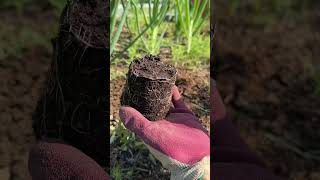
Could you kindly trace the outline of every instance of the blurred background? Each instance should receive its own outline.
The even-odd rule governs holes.
[[[200,119],[205,127],[209,130],[209,59],[210,55],[209,0],[198,1],[180,0],[171,1],[167,0],[110,0],[111,22],[110,30],[111,34],[110,40],[111,48],[110,55],[111,71],[110,78],[111,84],[110,99],[111,109],[110,114],[111,176],[115,179],[168,179],[169,173],[161,167],[160,163],[152,156],[135,135],[126,130],[119,120],[118,112],[119,106],[119,99],[129,64],[135,58],[150,54],[159,55],[163,60],[176,66],[178,70],[178,78],[177,83],[188,104]],[[0,73],[1,77],[0,84],[0,119],[2,124],[0,128],[0,180],[21,180],[30,179],[27,168],[28,153],[30,148],[35,142],[32,127],[32,114],[42,90],[52,58],[52,50],[51,39],[55,37],[58,30],[59,17],[65,5],[68,0],[1,0],[0,5]],[[188,19],[186,18],[187,12],[193,16]],[[179,5],[181,12],[176,12]],[[190,9],[185,9],[187,3]],[[198,10],[194,11],[197,6]]]
[[[52,50],[51,43],[51,38],[55,37],[58,26],[58,18],[66,2],[65,0],[0,0],[0,7],[0,88],[0,120],[1,124],[0,129],[0,180],[26,180],[30,179],[27,169],[27,159],[30,146],[34,143],[34,139],[32,129],[32,123],[31,116],[36,104],[41,91],[42,86],[46,77],[46,73],[51,62],[51,54]]]
[[[320,180],[320,174],[320,112],[320,28],[319,24],[320,8],[320,1],[312,0],[301,1],[297,0],[232,0],[228,1],[214,0],[214,13],[216,24],[216,31],[214,43],[215,49],[215,60],[214,64],[217,71],[217,80],[219,88],[227,105],[229,111],[246,142],[262,157],[270,169],[277,175],[284,179],[297,180]]]

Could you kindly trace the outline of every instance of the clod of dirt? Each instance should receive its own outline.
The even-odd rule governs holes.
[[[135,59],[130,65],[127,80],[121,99],[121,105],[127,105],[132,107],[136,109],[144,115],[148,119],[152,121],[162,119],[166,116],[169,110],[171,105],[172,89],[175,83],[176,79],[177,73],[176,69],[172,66],[161,62],[160,58],[155,56],[149,55],[151,56],[146,56],[140,59]]]

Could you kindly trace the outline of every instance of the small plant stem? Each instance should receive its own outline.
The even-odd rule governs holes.
[[[188,55],[189,54],[191,50],[192,40],[193,32],[193,28],[192,30],[193,26],[193,22],[191,22],[189,28],[188,32],[188,36],[187,51]]]
[[[128,12],[129,6],[127,6],[129,5],[125,6],[124,11],[121,18],[117,31],[113,36],[111,40],[110,50],[110,54],[111,56],[115,48],[117,42],[118,42],[120,35],[122,31],[123,26],[125,22],[126,17]]]
[[[157,27],[156,27],[152,29],[152,39],[151,52],[152,54],[156,53],[157,49],[156,45],[157,47],[157,41],[159,41],[157,38],[159,28]]]

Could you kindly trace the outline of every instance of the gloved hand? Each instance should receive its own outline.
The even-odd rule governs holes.
[[[137,134],[143,141],[151,152],[162,164],[166,168],[171,172],[171,179],[181,179],[185,180],[204,179],[210,179],[210,139],[208,134],[194,114],[189,110],[182,100],[182,99],[177,87],[173,87],[173,93],[172,100],[174,107],[170,110],[169,114],[165,119],[156,121],[150,121],[147,119],[139,112],[135,109],[130,107],[120,107],[120,116],[125,126],[130,130]]]
[[[92,159],[83,153],[79,150],[71,146],[66,144],[60,140],[52,139],[45,139],[45,140],[38,142],[36,146],[31,149],[29,156],[29,160],[28,165],[30,174],[33,180],[93,180],[108,180],[109,178],[105,171]]]

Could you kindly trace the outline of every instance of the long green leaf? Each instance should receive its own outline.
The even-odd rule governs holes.
[[[128,12],[129,7],[127,4],[127,7],[126,5],[120,21],[117,31],[112,39],[110,49],[110,55],[112,54],[116,44],[119,38],[122,31],[122,30],[125,20],[126,17]]]
[[[187,25],[187,27],[190,27],[190,23],[191,25],[190,20],[190,15],[189,10],[190,12],[189,5],[189,0],[185,0],[184,3],[185,9],[185,13]]]
[[[118,56],[119,58],[119,55],[128,50],[136,41],[140,39],[147,30],[149,30],[149,28],[153,25],[152,23],[150,24],[137,36],[131,41],[130,42],[121,52],[121,53],[118,54],[114,56],[111,60],[112,61],[116,59]]]
[[[198,33],[199,30],[203,24],[205,20],[209,20],[209,15],[211,14],[207,13],[206,16],[199,21],[197,23],[195,26],[193,33],[194,36],[196,33]]]
[[[194,20],[194,22],[196,25],[199,20],[203,15],[205,9],[208,3],[208,0],[202,0],[202,5],[201,3],[200,9],[197,14]],[[207,13],[209,14],[208,11]]]
[[[121,0],[112,0],[111,3],[111,16],[110,31],[111,33],[115,31],[114,30],[116,22],[116,17],[118,8],[120,1]]]
[[[184,32],[186,35],[188,32],[187,27],[184,20],[183,19],[183,15],[179,0],[175,0],[177,9],[178,11],[178,18],[180,25],[181,25]]]
[[[199,7],[200,5],[200,1],[199,0],[195,0],[194,3],[194,8],[192,8],[192,19],[194,19],[196,14],[198,14]]]

